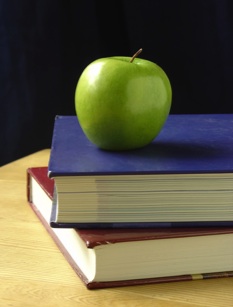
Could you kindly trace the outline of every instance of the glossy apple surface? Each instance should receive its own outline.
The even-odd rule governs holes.
[[[113,57],[99,59],[93,62],[86,67],[80,77],[75,92],[75,103],[76,113],[80,124],[87,138],[97,146],[103,149],[110,150],[128,150],[142,147],[150,143],[159,133],[165,122],[170,111],[172,95],[172,89],[168,78],[166,74],[159,66],[152,62],[140,58],[136,58],[131,62],[132,58],[117,56]]]

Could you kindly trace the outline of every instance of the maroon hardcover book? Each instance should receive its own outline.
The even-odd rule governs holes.
[[[49,224],[53,198],[54,180],[47,178],[47,167],[36,167],[27,169],[27,200],[67,260],[84,283],[88,289],[147,284],[178,281],[224,277],[233,277],[233,227],[174,228],[138,229],[86,229],[81,230],[69,228],[51,228]]]

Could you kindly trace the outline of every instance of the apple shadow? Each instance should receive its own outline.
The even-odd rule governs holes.
[[[178,142],[166,141],[168,142],[162,141],[155,141],[142,148],[133,150],[119,152],[115,152],[115,154],[122,156],[129,159],[136,159],[140,158],[154,160],[187,160],[211,159],[218,157],[222,150],[218,147],[214,147],[213,144],[200,144],[193,142]]]
[[[192,159],[208,158],[218,156],[220,149],[201,144],[193,143],[189,143],[182,142],[184,143],[172,142],[165,142],[157,141],[159,142],[154,142],[145,147],[142,151],[138,150],[138,153],[135,152],[134,154],[138,154],[148,158],[166,158],[171,159],[169,158],[178,159]]]
[[[170,139],[164,140],[155,140],[148,145],[142,148],[133,150],[123,151],[106,152],[103,156],[101,154],[101,160],[98,164],[107,164],[110,170],[114,169],[117,165],[119,172],[126,173],[124,172],[133,173],[137,171],[148,173],[155,171],[166,173],[167,172],[195,172],[224,171],[229,163],[229,156],[232,156],[233,152],[232,146],[219,145],[210,138],[205,143],[201,140],[192,138],[194,139],[189,139],[174,141]]]

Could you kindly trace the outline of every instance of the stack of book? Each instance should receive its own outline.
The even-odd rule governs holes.
[[[233,114],[202,114],[200,115],[170,115],[160,135],[149,145],[141,149],[119,152],[103,151],[88,141],[81,129],[76,116],[57,116],[55,120],[50,158],[48,166],[27,169],[27,196],[30,204],[69,262],[88,289],[163,282],[233,276]]]

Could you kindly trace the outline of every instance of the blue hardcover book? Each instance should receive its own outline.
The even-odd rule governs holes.
[[[140,149],[122,152],[112,152],[99,149],[88,140],[80,127],[76,116],[57,116],[55,120],[48,174],[50,178],[54,178],[56,188],[51,223],[51,227],[75,227],[79,228],[102,227],[140,227],[196,225],[233,225],[233,114],[202,114],[200,115],[170,115],[164,127],[157,138],[149,145]]]

